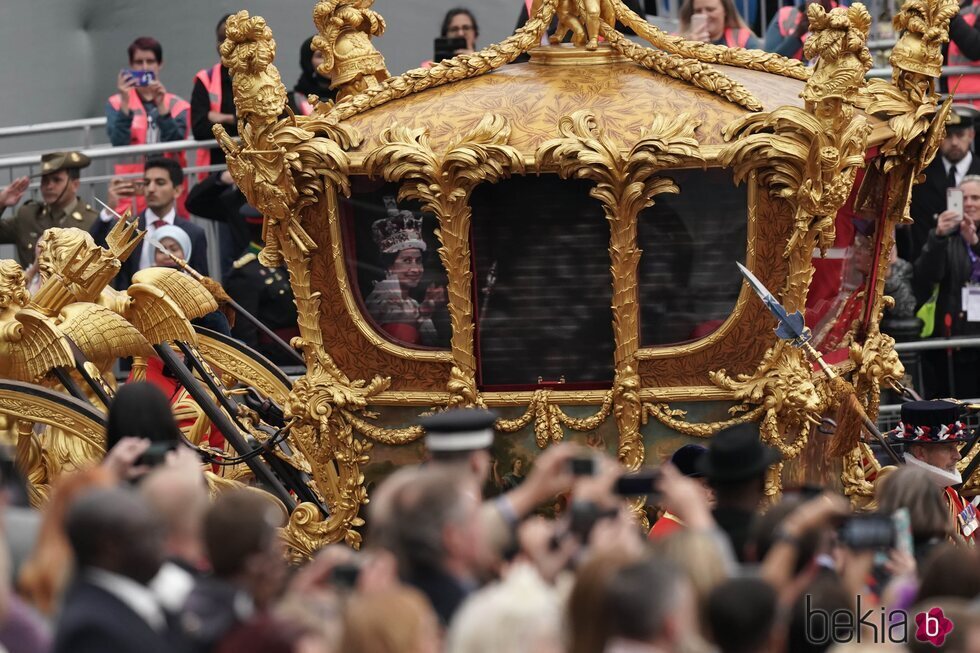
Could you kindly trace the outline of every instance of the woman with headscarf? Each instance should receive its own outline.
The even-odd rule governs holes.
[[[316,69],[324,60],[322,53],[312,49],[312,35],[302,45],[300,51],[300,65],[302,73],[293,90],[286,95],[289,108],[297,115],[311,115],[314,105],[309,99],[309,95],[315,95],[322,101],[334,99],[335,93],[330,87],[330,79],[320,75]]]

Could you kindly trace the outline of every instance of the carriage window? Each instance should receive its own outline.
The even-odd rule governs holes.
[[[735,307],[743,280],[734,262],[744,263],[747,243],[748,205],[746,185],[736,187],[729,172],[717,169],[672,171],[664,173],[680,187],[680,195],[664,194],[654,197],[655,205],[641,211],[638,222],[638,244],[642,252],[638,273],[642,346],[666,345],[701,339],[719,328]]]
[[[448,348],[451,335],[446,292],[447,276],[437,253],[438,241],[435,235],[437,220],[435,216],[421,211],[418,203],[397,201],[397,185],[358,178],[353,178],[351,198],[338,197],[345,240],[344,249],[352,289],[362,305],[362,314],[386,337],[401,345],[419,348]]]
[[[847,337],[859,320],[863,319],[875,256],[876,236],[875,220],[858,216],[845,207],[836,218],[836,241],[823,258],[816,253],[813,260],[814,276],[808,292],[806,307],[806,320],[813,332],[815,345],[823,352],[831,352],[847,345]],[[885,293],[903,302],[894,307],[908,317],[913,316],[916,303],[911,288],[911,265],[903,262],[895,267],[886,282]]]
[[[608,251],[609,229],[600,203],[587,195],[592,183],[578,180],[562,180],[552,174],[538,177],[518,177],[478,188],[470,198],[473,212],[472,236],[476,315],[480,379],[483,386],[528,386],[564,383],[566,387],[608,386],[614,376],[611,289]]]

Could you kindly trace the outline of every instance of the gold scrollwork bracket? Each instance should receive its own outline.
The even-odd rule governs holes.
[[[425,210],[434,213],[439,221],[438,237],[440,242],[439,255],[448,276],[448,306],[452,328],[451,349],[454,365],[448,384],[452,406],[482,405],[476,385],[476,366],[471,288],[471,255],[468,243],[472,213],[468,198],[479,183],[494,183],[515,173],[524,173],[523,161],[518,150],[509,145],[510,127],[505,118],[488,113],[473,130],[460,136],[441,154],[432,151],[426,131],[397,126],[387,129],[381,136],[381,145],[366,157],[364,165],[368,175],[383,177],[386,181],[401,183],[399,199],[414,199],[420,201]]]
[[[704,164],[695,134],[699,121],[689,114],[674,116],[656,116],[631,149],[624,151],[607,136],[591,112],[581,111],[561,119],[557,128],[561,137],[544,142],[535,155],[538,169],[555,162],[561,177],[587,179],[596,183],[589,194],[601,203],[610,226],[609,250],[613,288],[612,304],[616,376],[613,389],[613,411],[620,431],[619,457],[628,468],[636,469],[643,463],[644,451],[640,429],[643,409],[639,393],[641,384],[636,359],[639,336],[639,322],[637,298],[637,268],[641,253],[637,246],[636,229],[637,216],[642,209],[652,205],[654,196],[663,193],[678,193],[680,189],[672,180],[658,174],[665,169],[692,161]]]

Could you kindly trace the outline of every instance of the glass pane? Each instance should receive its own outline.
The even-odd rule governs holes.
[[[437,253],[438,241],[434,233],[437,223],[435,216],[422,212],[416,202],[397,202],[397,185],[353,178],[351,198],[338,197],[344,236],[344,254],[351,286],[366,318],[385,337],[404,346],[420,348],[449,348],[451,333],[446,294],[447,276]]]
[[[876,241],[876,226],[874,221],[856,216],[846,205],[836,216],[836,239],[833,247],[827,250],[823,258],[816,252],[813,261],[814,275],[807,297],[806,321],[814,333],[814,346],[824,353],[832,352],[845,344],[846,337],[858,321],[863,319],[873,264]]]
[[[525,386],[564,381],[577,387],[607,386],[613,378],[613,341],[608,247],[609,231],[600,203],[587,195],[592,183],[578,180],[561,180],[555,175],[520,177],[477,188],[472,197],[473,216],[472,237],[475,270],[477,333],[482,386]]]
[[[740,291],[742,279],[734,262],[744,262],[747,242],[748,206],[746,184],[736,187],[729,172],[721,169],[672,171],[664,174],[680,187],[680,195],[662,194],[655,197],[655,205],[640,212],[638,224],[638,243],[642,253],[639,268],[639,297],[641,313],[641,346],[666,345],[701,339],[717,329],[732,312]]]

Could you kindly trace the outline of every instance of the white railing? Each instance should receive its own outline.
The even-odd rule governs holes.
[[[114,165],[122,163],[139,163],[149,155],[183,152],[191,153],[187,158],[191,161],[195,151],[217,147],[214,141],[183,140],[156,144],[114,147],[110,146],[98,146],[79,150],[93,161],[92,166],[84,170],[80,182],[79,197],[95,206],[94,198],[105,198],[107,181],[115,177],[136,178],[142,173],[115,174]],[[18,177],[33,174],[40,166],[40,154],[21,154],[12,156],[0,156],[0,186],[5,186]],[[215,221],[207,219],[194,219],[207,233],[209,248],[208,262],[212,274],[217,277],[221,259],[219,227]],[[193,186],[197,180],[197,173],[219,171],[227,168],[224,164],[204,166],[191,165],[183,167],[189,186]],[[0,258],[16,258],[15,249],[10,245],[0,245]],[[41,181],[33,177],[28,193],[38,190]],[[26,129],[33,126],[25,126],[21,128],[7,128],[11,130],[19,130],[17,134],[32,133]],[[61,123],[48,123],[37,127],[48,127]]]

